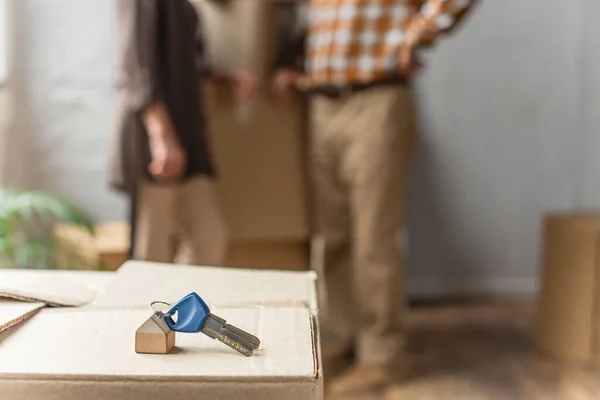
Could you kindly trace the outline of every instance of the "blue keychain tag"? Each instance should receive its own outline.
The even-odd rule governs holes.
[[[199,295],[194,292],[186,296],[174,305],[171,308],[166,314],[172,316],[177,312],[177,319],[176,323],[170,316],[165,318],[166,322],[170,329],[177,332],[190,333],[196,333],[201,331],[203,326],[210,315],[210,310],[206,303],[201,299]]]

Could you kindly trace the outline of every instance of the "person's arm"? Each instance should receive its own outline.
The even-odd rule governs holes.
[[[303,89],[305,84],[303,78],[306,52],[305,48],[308,35],[306,8],[306,4],[300,4],[295,10],[295,24],[292,30],[287,33],[282,41],[280,40],[279,47],[276,58],[272,66],[273,76],[270,91],[273,100],[280,102],[287,103],[290,99],[293,89]]]
[[[419,12],[413,16],[406,32],[406,38],[405,43],[407,47],[414,48],[425,45],[426,46],[433,45],[440,36],[442,34],[448,33],[455,29],[464,19],[465,15],[470,11],[478,0],[425,0]]]
[[[422,69],[422,65],[418,57],[417,50],[420,48],[433,46],[441,34],[448,33],[457,27],[478,0],[424,0],[420,10],[411,19],[407,28],[405,40],[400,48],[398,67],[401,74],[410,76]]]
[[[196,33],[196,62],[198,74],[200,80],[208,80],[213,83],[220,84],[227,84],[236,87],[239,97],[244,100],[249,98],[253,95],[256,85],[253,77],[248,72],[240,70],[228,71],[220,71],[215,68],[207,51],[205,41],[203,28],[201,20],[199,16]]]
[[[305,48],[307,36],[307,25],[306,4],[300,4],[295,11],[295,24],[293,28],[279,44],[279,46],[273,67],[274,71],[284,69],[293,70],[299,73],[303,72],[304,68],[305,52]]]
[[[154,176],[165,179],[171,179],[178,178],[185,170],[186,156],[181,146],[168,109],[164,102],[157,62],[159,54],[157,54],[158,14],[158,0],[116,0],[117,43],[118,85],[127,106],[138,114],[146,129],[149,139],[150,151],[152,155],[152,160],[149,169]]]
[[[161,89],[157,74],[156,55],[157,41],[157,0],[115,0],[117,29],[117,58],[118,66],[117,77],[119,90],[124,94],[128,106],[140,113],[146,110],[152,103],[161,101]]]

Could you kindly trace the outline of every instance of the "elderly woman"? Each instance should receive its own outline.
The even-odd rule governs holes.
[[[253,79],[246,72],[218,73],[210,69],[205,57],[200,20],[195,7],[187,0],[116,0],[117,21],[118,81],[116,132],[110,164],[110,185],[131,196],[132,243],[131,256],[136,259],[160,262],[173,262],[179,243],[186,243],[188,252],[185,262],[193,264],[220,264],[224,258],[226,246],[226,230],[220,211],[214,183],[215,173],[206,136],[206,126],[200,83],[202,79],[212,79],[233,84],[242,98],[250,97],[254,87]]]

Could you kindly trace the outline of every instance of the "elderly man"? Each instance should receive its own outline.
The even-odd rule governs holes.
[[[314,185],[317,229],[325,244],[324,278],[327,289],[327,302],[323,310],[322,326],[325,374],[335,358],[354,352],[357,363],[332,384],[332,389],[339,393],[353,393],[385,387],[400,369],[406,322],[403,311],[401,254],[398,248],[397,234],[404,222],[403,210],[408,172],[415,146],[414,109],[411,94],[411,78],[421,65],[416,58],[420,47],[433,44],[438,37],[454,28],[474,3],[469,0],[309,0],[305,26],[282,48],[273,81],[273,91],[279,100],[285,100],[294,86],[311,93],[311,160]]]

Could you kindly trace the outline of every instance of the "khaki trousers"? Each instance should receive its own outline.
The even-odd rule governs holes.
[[[333,99],[316,95],[311,103],[311,161],[314,184],[317,233],[324,244],[324,262],[320,277],[326,284],[326,300],[321,309],[321,321],[324,355],[343,351],[348,344],[355,343],[358,362],[368,364],[389,364],[400,356],[404,346],[404,305],[401,252],[397,238],[402,225],[407,176],[415,142],[413,108],[410,87],[398,85],[377,87],[355,93],[341,99]]]
[[[219,204],[215,183],[208,177],[195,177],[181,183],[165,184],[157,184],[146,181],[140,183],[138,201],[137,222],[134,251],[134,258],[140,260],[169,263],[174,262],[195,265],[223,265],[226,256],[227,234],[223,216]]]

